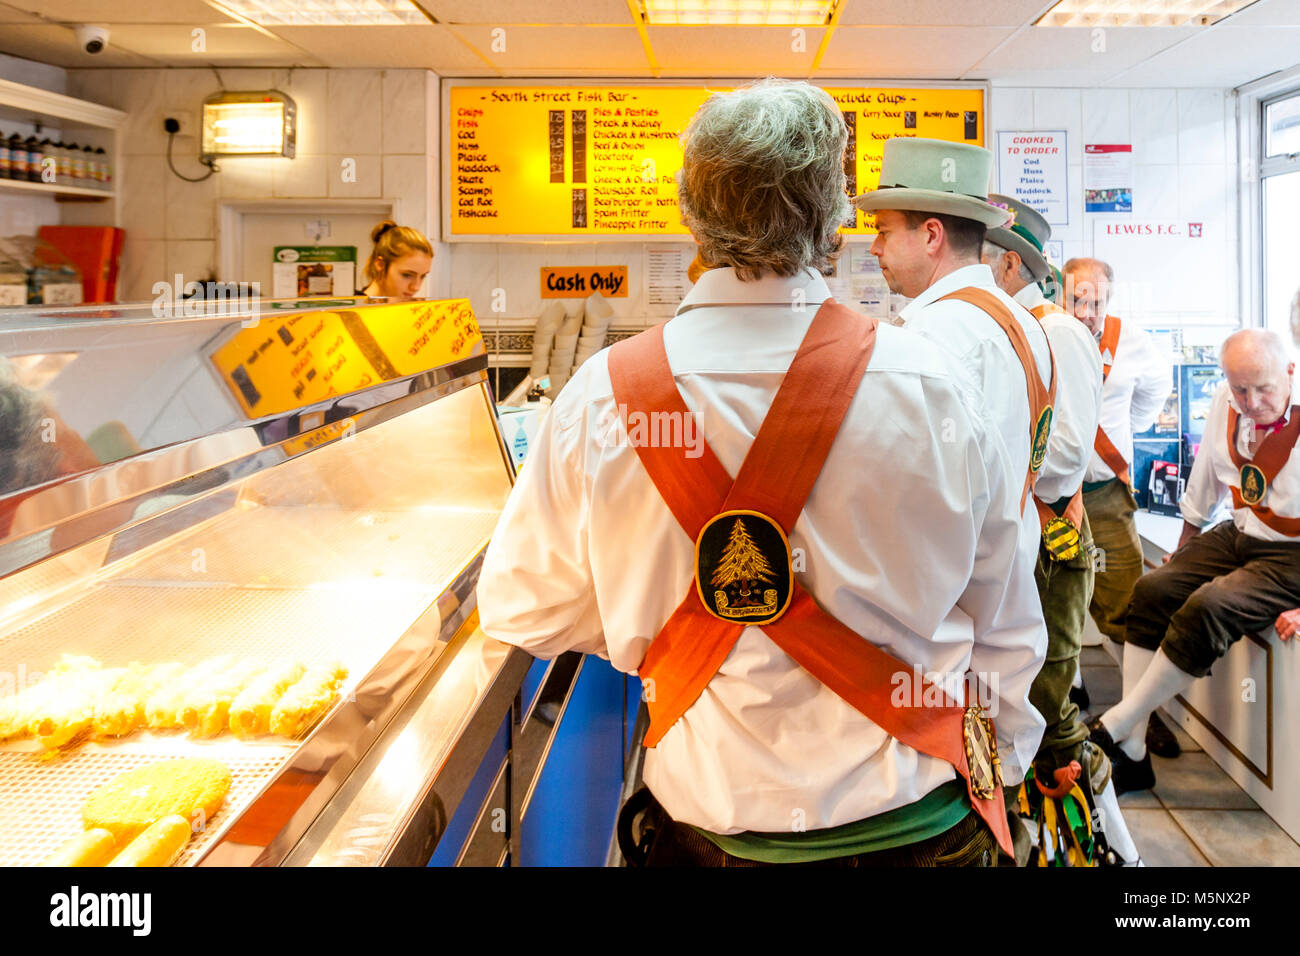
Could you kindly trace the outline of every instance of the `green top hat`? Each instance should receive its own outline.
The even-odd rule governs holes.
[[[1051,228],[1043,216],[1031,207],[1011,197],[994,194],[988,198],[991,204],[1005,208],[1013,217],[1006,226],[990,229],[985,236],[988,241],[1004,249],[1017,252],[1038,283],[1047,278],[1051,270],[1043,252],[1045,244],[1051,236]]]
[[[988,203],[987,190],[993,164],[993,153],[978,146],[924,138],[896,137],[884,142],[880,187],[855,198],[854,205],[862,211],[889,209],[944,214],[978,221],[989,227],[1001,226],[1007,219],[1007,211]]]

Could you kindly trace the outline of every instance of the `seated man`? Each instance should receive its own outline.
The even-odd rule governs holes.
[[[1186,523],[1177,549],[1164,566],[1139,579],[1126,614],[1123,664],[1125,693],[1123,699],[1090,725],[1092,739],[1111,755],[1118,793],[1149,788],[1156,782],[1144,739],[1149,715],[1205,674],[1243,633],[1265,630],[1276,622],[1284,640],[1296,630],[1286,613],[1300,605],[1300,455],[1293,454],[1300,431],[1300,410],[1293,403],[1292,376],[1295,366],[1280,335],[1252,328],[1232,334],[1222,346],[1221,362],[1227,381],[1215,396],[1206,424],[1205,435],[1180,506]],[[1202,533],[1218,505],[1230,494],[1234,518]]]

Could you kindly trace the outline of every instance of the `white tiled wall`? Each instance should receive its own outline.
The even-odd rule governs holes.
[[[1053,238],[1062,240],[1065,258],[1093,254],[1093,228],[1095,220],[1161,219],[1203,221],[1222,244],[1221,264],[1228,278],[1227,321],[1235,325],[1239,283],[1237,253],[1237,170],[1235,160],[1235,103],[1227,91],[1208,89],[1035,89],[994,87],[991,92],[991,119],[988,130],[1066,129],[1069,154],[1069,225],[1055,226]],[[1134,160],[1133,215],[1083,213],[1082,160],[1084,143],[1132,143]],[[1120,279],[1124,263],[1114,263]]]
[[[437,170],[436,153],[430,153],[430,136],[436,131],[437,79],[425,70],[295,70],[223,69],[218,77],[208,69],[145,69],[137,70],[69,70],[68,94],[116,107],[130,114],[123,136],[120,180],[121,224],[127,232],[118,297],[124,301],[150,299],[152,283],[180,272],[187,281],[216,277],[227,281],[238,276],[219,276],[218,204],[221,200],[379,198],[401,201],[403,223],[429,233],[437,217],[431,214]],[[174,138],[173,159],[178,170],[188,176],[202,175],[196,134],[203,99],[223,87],[228,90],[279,89],[296,100],[299,122],[295,158],[219,160],[220,172],[201,183],[186,183],[167,170],[164,117],[179,118],[183,131]],[[92,206],[65,209],[63,222],[97,215]],[[343,180],[346,160],[355,170],[355,181]]]

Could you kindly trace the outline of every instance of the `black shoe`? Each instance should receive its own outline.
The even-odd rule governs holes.
[[[1179,756],[1181,752],[1181,747],[1175,735],[1156,713],[1152,713],[1149,720],[1145,737],[1146,746],[1149,752],[1165,758],[1174,758]]]
[[[1154,788],[1155,780],[1150,753],[1145,754],[1141,760],[1132,760],[1117,747],[1118,757],[1112,758],[1112,782],[1117,796],[1128,792],[1146,790]]]
[[[1117,745],[1109,732],[1102,723],[1100,717],[1093,720],[1088,726],[1090,740],[1104,752],[1114,765],[1116,763],[1117,755],[1121,753]]]
[[[1089,693],[1085,686],[1081,685],[1077,687],[1071,686],[1069,693],[1069,700],[1076,705],[1082,711],[1088,710],[1091,702]]]

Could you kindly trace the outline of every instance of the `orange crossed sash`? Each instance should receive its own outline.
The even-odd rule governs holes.
[[[734,482],[706,442],[697,458],[688,457],[688,448],[637,444],[638,457],[684,532],[695,542],[707,523],[724,511],[751,510],[771,518],[788,537],[819,474],[874,349],[877,323],[829,300],[819,308]],[[916,750],[949,762],[966,781],[972,803],[1008,853],[1012,848],[1000,788],[985,800],[973,794],[963,734],[964,707],[954,702],[939,706],[897,706],[891,698],[897,673],[913,674],[913,669],[827,614],[794,579],[790,581],[790,603],[781,618],[762,626],[764,634],[808,672],[893,737]],[[656,636],[640,666],[651,719],[644,745],[652,748],[698,698],[720,668],[746,625],[716,617],[705,608],[695,582]],[[608,358],[614,397],[626,426],[632,413],[691,415],[678,391],[666,356],[661,325],[612,347]],[[925,680],[921,700],[949,699]]]
[[[1082,485],[1065,506],[1063,514],[1077,530],[1082,526],[1083,512]],[[1040,323],[1049,314],[1064,314],[1072,320],[1077,321],[1063,309],[1053,303],[1045,302],[1029,310]],[[1056,514],[1051,505],[1035,495],[1035,503],[1044,528]],[[1052,389],[1054,394],[1056,384],[1055,379],[1055,369],[1053,365],[1053,378]]]
[[[1130,464],[1099,425],[1094,442],[1094,450],[1125,486],[1131,486]],[[1099,343],[1099,348],[1103,362],[1103,384],[1108,378],[1116,356],[1121,329],[1121,321],[1118,317],[1107,315],[1104,321],[1103,330]]]
[[[960,300],[980,308],[994,320],[1008,337],[1022,365],[1026,378],[1026,388],[1031,418],[1030,434],[1031,446],[1031,458],[1021,497],[1021,509],[1022,513],[1046,451],[1047,434],[1045,429],[1050,429],[1050,410],[1054,406],[1057,380],[1054,356],[1051,357],[1051,387],[1044,387],[1026,334],[1010,309],[991,291],[974,287],[966,287],[943,297],[937,301]],[[1039,447],[1040,437],[1038,433],[1045,411],[1049,415]]]
[[[1300,517],[1282,517],[1261,503],[1277,474],[1287,462],[1300,435],[1300,405],[1292,405],[1288,424],[1279,431],[1269,434],[1259,443],[1253,459],[1246,459],[1238,450],[1236,441],[1239,428],[1239,415],[1236,409],[1229,405],[1227,443],[1231,460],[1238,471],[1239,485],[1230,486],[1234,508],[1250,508],[1263,523],[1279,533],[1290,536],[1300,536]],[[1245,499],[1241,485],[1246,479],[1245,470],[1248,465],[1259,473],[1258,478],[1262,478],[1263,488],[1253,504]]]

